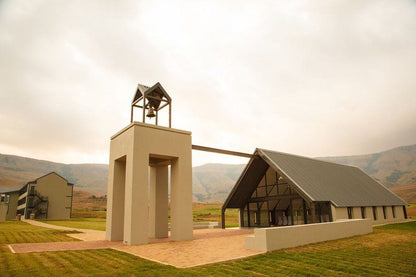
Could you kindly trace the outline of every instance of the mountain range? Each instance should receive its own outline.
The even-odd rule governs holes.
[[[65,164],[11,155],[0,154],[0,186],[18,187],[47,173],[54,171],[66,178],[69,182],[74,183],[76,188],[90,192],[97,195],[102,195],[106,194],[107,187],[108,165],[104,164]],[[387,187],[399,187],[416,183],[416,143],[415,145],[403,146],[378,153],[364,155],[337,157],[323,157],[317,158],[324,160],[344,164],[357,166]],[[207,164],[193,168],[193,186],[194,200],[202,202],[223,202],[246,165],[214,164]]]

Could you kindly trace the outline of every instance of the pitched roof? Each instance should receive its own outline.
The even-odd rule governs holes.
[[[239,208],[243,206],[250,197],[258,183],[266,171],[268,167],[272,167],[279,175],[286,179],[301,196],[310,201],[316,202],[323,201],[329,201],[334,205],[338,207],[355,206],[374,206],[407,205],[404,201],[381,184],[374,180],[360,169],[356,167],[338,164],[305,157],[263,149],[256,149],[255,153],[256,157],[252,158],[225,202],[224,208]],[[254,163],[255,159],[260,159],[268,166],[265,168],[255,168]],[[253,185],[253,180],[257,181]]]
[[[172,100],[166,91],[159,82],[157,83],[151,87],[145,85],[139,84],[138,85],[136,91],[136,92],[133,98],[132,103],[134,103],[139,100],[143,97],[150,96],[162,99],[163,98],[167,99],[169,103]],[[153,108],[158,109],[160,105],[161,101],[154,98],[147,99]]]

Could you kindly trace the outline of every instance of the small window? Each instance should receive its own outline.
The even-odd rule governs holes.
[[[353,218],[353,214],[352,207],[347,207],[348,217],[348,219],[352,219]]]
[[[384,219],[387,219],[386,206],[381,207],[383,208],[383,215]]]
[[[406,208],[407,207],[403,206],[403,210],[404,218],[407,219],[408,218]]]
[[[364,220],[366,217],[366,208],[365,207],[361,207],[361,215]]]
[[[372,206],[374,207],[372,207],[373,213],[373,219],[376,220],[377,220],[377,207]]]
[[[394,206],[390,207],[392,208],[392,212],[393,218],[396,218],[395,207]]]

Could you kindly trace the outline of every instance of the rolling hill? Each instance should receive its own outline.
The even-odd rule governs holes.
[[[416,145],[411,145],[409,146],[403,146],[379,153],[365,155],[338,157],[326,157],[321,159],[337,163],[356,166],[360,168],[375,179],[388,187],[393,187],[407,185],[414,183],[416,183]]]
[[[107,185],[108,165],[104,164],[65,164],[10,155],[0,154],[0,186],[20,186],[45,174],[54,171],[68,179],[69,182],[74,183],[76,188],[87,191],[97,195],[106,195]],[[404,146],[378,153],[365,155],[338,157],[326,157],[318,158],[328,161],[356,166],[362,169],[371,176],[388,187],[393,188],[400,187],[416,183],[416,145]],[[207,164],[193,168],[193,184],[194,200],[202,202],[223,202],[240,175],[246,165],[212,164]],[[408,189],[397,190],[397,193],[406,200],[406,194],[412,194],[413,187],[410,185]]]
[[[408,203],[416,203],[416,183],[412,184],[398,187],[392,187],[391,190],[405,201]]]
[[[108,165],[104,164],[65,164],[17,156],[0,154],[0,186],[21,186],[27,182],[35,179],[43,175],[53,171],[64,177],[70,182],[75,184],[77,188],[83,188],[95,193],[101,194],[105,194],[107,189],[107,185]]]

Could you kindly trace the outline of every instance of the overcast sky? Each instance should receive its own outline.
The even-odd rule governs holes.
[[[309,156],[351,155],[377,152],[398,146],[416,143],[416,1],[333,1],[108,1],[0,1],[0,153],[18,155],[67,163],[108,163],[110,136],[130,123],[130,104],[138,82],[149,86],[159,81],[173,99],[173,127],[191,131],[194,144],[252,153],[258,147]],[[247,160],[221,155],[194,153],[194,166],[210,162],[243,163]]]

